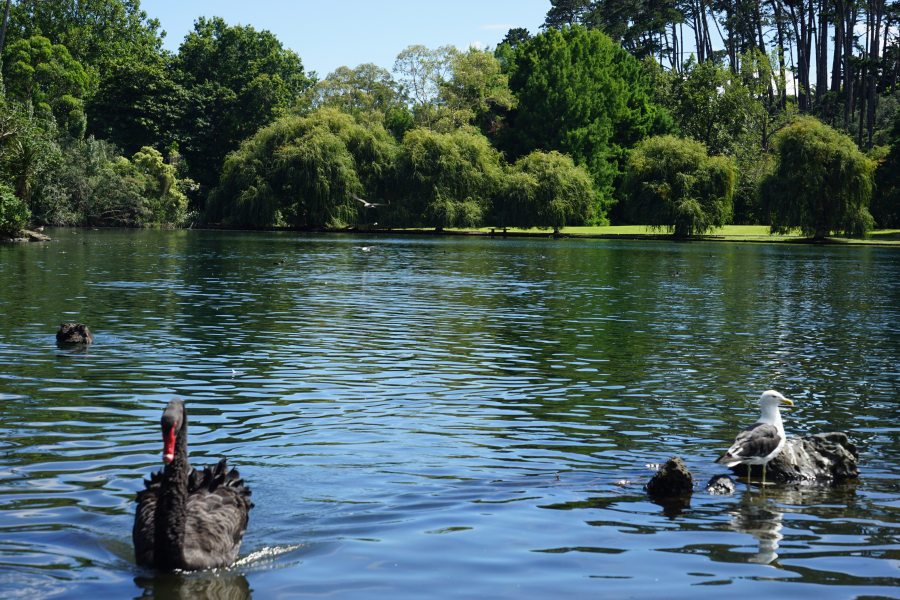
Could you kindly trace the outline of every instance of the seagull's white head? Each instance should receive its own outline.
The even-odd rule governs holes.
[[[768,408],[772,409],[776,409],[781,405],[795,406],[791,400],[786,398],[779,392],[772,390],[768,390],[763,393],[760,398],[760,404],[764,411]]]

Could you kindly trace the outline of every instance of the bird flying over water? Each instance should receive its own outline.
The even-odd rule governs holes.
[[[760,398],[761,416],[757,422],[739,433],[734,443],[723,456],[714,461],[732,467],[742,463],[748,465],[748,483],[750,465],[758,464],[762,465],[762,480],[764,486],[767,463],[780,453],[786,442],[786,437],[779,409],[780,405],[793,406],[793,402],[775,390],[770,390],[763,393]]]
[[[371,203],[362,199],[355,195],[354,193],[349,194],[355,199],[359,201],[363,204],[365,208],[373,208],[379,206],[385,206],[389,204]]]

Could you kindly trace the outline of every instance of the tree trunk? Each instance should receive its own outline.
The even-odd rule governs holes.
[[[817,34],[817,75],[816,96],[817,100],[825,94],[828,88],[827,74],[828,52],[828,29],[829,23],[826,0],[821,0],[819,7],[819,22]]]
[[[813,99],[810,75],[812,57],[815,56],[815,49],[813,46],[813,38],[815,30],[815,5],[814,0],[809,0],[807,19],[807,23],[805,29],[804,50],[805,66],[804,64],[807,102],[807,110],[813,110]]]
[[[886,90],[886,82],[888,78],[888,44],[890,28],[892,23],[891,15],[885,10],[885,16],[884,39],[881,47],[882,65],[881,63],[879,83],[875,92],[882,93]]]
[[[709,23],[706,16],[707,12],[712,16],[718,30],[717,22],[712,14],[711,9],[707,9],[703,1],[701,0],[700,5],[703,16],[703,28],[705,36],[704,42],[706,46],[705,54],[708,60],[713,55],[713,50],[711,41],[711,37],[708,25]]]
[[[868,85],[868,113],[867,117],[868,133],[868,138],[867,147],[871,148],[873,144],[873,135],[875,119],[876,85],[876,75],[875,68],[878,64],[879,54],[880,30],[885,0],[870,0],[870,57],[871,61]],[[874,24],[874,33],[871,29],[872,24]]]
[[[759,48],[762,53],[766,54],[767,52],[764,35],[763,36],[762,21],[763,21],[760,14],[760,5],[757,1],[754,5],[754,18],[757,27],[759,39]]]
[[[691,4],[694,27],[695,45],[697,53],[697,60],[700,65],[706,60],[704,59],[705,42],[702,30],[701,17],[701,13],[698,9],[698,4],[695,0],[691,0]],[[705,22],[705,15],[703,15],[703,22]]]
[[[737,61],[735,43],[733,31],[729,31],[729,36],[727,39],[723,37],[727,52],[729,56],[731,68],[732,72],[737,72]],[[732,5],[729,1],[725,3],[726,17],[726,23],[731,23],[733,15]]]
[[[798,107],[801,112],[806,112],[810,109],[808,100],[809,94],[809,45],[808,40],[811,33],[804,10],[806,6],[802,1],[799,5],[799,16],[793,4],[788,4],[789,13],[794,30],[797,50],[797,82],[800,86],[798,92]],[[810,20],[812,15],[810,9]]]
[[[842,68],[843,42],[844,20],[844,9],[843,0],[836,0],[834,26],[834,51],[832,63],[832,73],[831,92],[839,92],[841,88]]]
[[[853,42],[853,29],[855,25],[856,17],[855,9],[850,1],[843,2],[845,12],[843,17],[844,23],[844,33],[843,37],[844,45],[844,83],[846,98],[844,114],[844,128],[845,132],[849,132],[849,126],[852,109],[854,80],[855,79],[850,60],[852,56]]]
[[[784,54],[785,50],[784,45],[783,14],[781,6],[780,0],[770,0],[775,16],[775,21],[777,32],[778,42],[777,51],[779,63],[779,73],[781,82],[786,82],[786,68]],[[785,109],[787,100],[786,84],[780,86],[779,94],[780,98],[780,108]]]
[[[892,89],[896,89],[898,82],[898,75],[900,75],[900,52],[898,52],[897,59],[893,67]]]
[[[5,8],[2,23],[2,27],[0,27],[0,56],[2,56],[2,52],[4,47],[6,30],[7,26],[11,3],[11,0],[6,0]]]
[[[860,83],[861,87],[859,97],[859,109],[858,136],[857,144],[859,149],[863,149],[864,118],[866,110],[866,105],[867,93],[866,86],[868,78],[866,76],[866,70],[867,51],[862,56],[863,62],[860,68]]]

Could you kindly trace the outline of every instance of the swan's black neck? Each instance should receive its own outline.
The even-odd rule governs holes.
[[[156,526],[154,540],[154,559],[157,568],[169,570],[182,568],[184,564],[184,539],[187,516],[186,510],[190,469],[188,462],[187,443],[187,416],[183,414],[176,440],[173,460],[164,467],[160,493],[156,506],[155,520]]]

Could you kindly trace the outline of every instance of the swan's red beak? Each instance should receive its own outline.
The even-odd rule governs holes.
[[[164,431],[163,434],[164,446],[163,461],[167,464],[173,461],[174,457],[177,422],[168,431]]]

